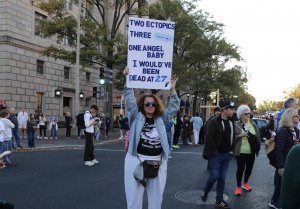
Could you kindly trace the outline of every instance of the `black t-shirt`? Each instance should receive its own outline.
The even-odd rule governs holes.
[[[139,154],[150,156],[156,156],[161,155],[163,150],[161,144],[160,138],[158,134],[157,130],[154,123],[154,118],[146,118],[146,120],[144,126],[140,135],[140,140],[138,145],[137,152]]]
[[[228,120],[223,120],[222,118],[222,121],[224,125],[225,131],[224,129],[223,136],[223,140],[221,144],[222,145],[218,147],[218,151],[221,153],[231,152],[229,151],[233,150],[231,148],[231,130],[230,121]]]

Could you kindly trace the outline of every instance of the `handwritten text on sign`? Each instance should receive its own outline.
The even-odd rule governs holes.
[[[157,89],[170,89],[170,83],[172,67],[173,42],[174,38],[175,23],[173,22],[129,17],[128,42],[128,62],[127,64],[130,70],[127,79],[127,87],[132,88]]]

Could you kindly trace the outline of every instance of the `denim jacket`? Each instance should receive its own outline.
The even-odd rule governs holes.
[[[140,139],[140,134],[145,123],[145,116],[140,112],[138,110],[137,104],[133,89],[130,89],[125,87],[124,92],[124,97],[126,104],[126,112],[128,116],[130,129],[129,144],[128,151],[131,155],[136,156],[137,154],[137,149]],[[169,123],[172,115],[176,114],[179,108],[180,101],[176,93],[175,95],[171,95],[168,107],[164,111],[163,115],[155,119],[155,126],[157,130],[160,137],[161,143],[163,150],[163,155],[164,159],[168,160],[169,150],[169,146],[166,133],[165,124]]]

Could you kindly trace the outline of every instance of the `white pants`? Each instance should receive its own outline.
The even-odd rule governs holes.
[[[139,183],[134,179],[133,173],[136,167],[140,162],[136,156],[133,156],[130,154],[128,152],[125,158],[124,172],[125,190],[127,202],[127,209],[142,209],[143,203],[143,197],[145,188]],[[160,166],[157,177],[152,179],[146,179],[146,187],[148,199],[148,209],[161,209],[162,200],[163,198],[163,194],[166,182],[167,172],[167,161],[162,158],[162,163]]]
[[[200,129],[193,129],[194,141],[194,142],[196,146],[199,142],[199,135]]]

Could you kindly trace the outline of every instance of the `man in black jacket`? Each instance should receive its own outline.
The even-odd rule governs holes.
[[[203,155],[203,157],[209,161],[210,169],[210,175],[207,181],[204,189],[204,193],[201,198],[206,202],[208,194],[216,181],[218,181],[217,186],[217,194],[215,206],[223,208],[230,208],[223,198],[223,194],[225,186],[225,182],[226,176],[230,161],[232,158],[232,142],[234,138],[234,124],[228,119],[233,116],[235,106],[233,102],[227,101],[221,101],[220,104],[221,114],[215,117],[208,121],[206,128],[205,139],[205,145]]]
[[[7,118],[14,124],[14,128],[12,130],[12,135],[15,140],[17,147],[21,148],[21,149],[23,148],[20,143],[19,130],[18,125],[18,121],[17,117],[15,113],[15,109],[12,107],[10,108],[8,108],[9,113],[10,111],[10,116]],[[14,140],[11,141],[14,143],[11,145],[15,148]]]

